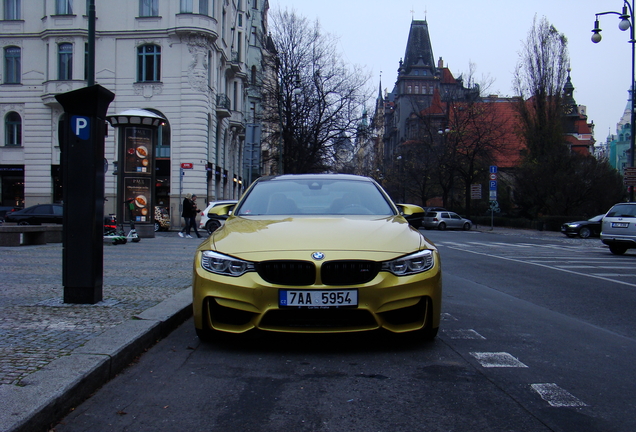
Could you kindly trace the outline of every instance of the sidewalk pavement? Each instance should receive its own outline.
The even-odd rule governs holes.
[[[104,244],[104,266],[103,301],[95,305],[72,305],[63,303],[62,266],[62,247],[60,243],[34,246],[0,247],[0,432],[29,432],[48,431],[52,424],[122,370],[147,348],[166,335],[191,315],[191,285],[193,256],[201,239],[179,238],[176,232],[158,233],[156,237],[122,245]]]
[[[155,238],[115,246],[104,244],[104,272],[103,301],[95,305],[71,305],[63,303],[62,266],[62,244],[51,244],[36,246],[0,247],[0,432],[32,432],[47,431],[53,424],[133,361],[140,354],[191,316],[191,284],[193,255],[201,239],[180,238],[176,232],[158,234]],[[480,226],[473,229],[481,232],[534,237],[565,237],[559,233]]]

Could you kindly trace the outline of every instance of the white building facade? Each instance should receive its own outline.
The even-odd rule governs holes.
[[[95,82],[116,94],[109,107],[108,116],[139,107],[164,116],[166,123],[160,131],[156,155],[157,162],[155,203],[169,209],[175,227],[179,224],[181,199],[187,193],[198,194],[200,206],[206,201],[237,198],[246,186],[244,152],[246,124],[257,125],[260,111],[259,80],[263,75],[262,67],[263,43],[267,36],[268,0],[96,0]],[[4,61],[0,77],[0,109],[1,121],[0,170],[2,206],[23,206],[60,201],[62,195],[59,175],[60,153],[58,138],[58,123],[63,111],[54,95],[85,87],[87,78],[88,0],[3,0],[0,41]],[[105,192],[107,213],[114,212],[116,200],[116,176],[112,175],[117,157],[117,132],[109,125],[105,148],[108,165]]]

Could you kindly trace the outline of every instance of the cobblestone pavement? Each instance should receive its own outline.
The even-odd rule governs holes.
[[[19,385],[22,379],[58,358],[64,356],[93,338],[191,286],[193,255],[201,239],[186,239],[178,237],[176,233],[157,233],[156,237],[122,245],[104,245],[104,266],[103,301],[95,305],[72,305],[63,303],[62,266],[62,244],[50,244],[38,246],[0,247],[0,384]]]

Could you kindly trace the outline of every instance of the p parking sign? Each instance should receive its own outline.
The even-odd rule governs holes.
[[[88,140],[90,136],[90,118],[83,116],[71,116],[71,127],[73,134],[82,140]]]

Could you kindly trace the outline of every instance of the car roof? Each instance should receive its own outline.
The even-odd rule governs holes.
[[[373,179],[367,177],[349,174],[339,174],[323,173],[321,174],[287,174],[276,176],[272,176],[260,177],[257,181],[259,182],[284,180],[342,180],[365,181],[375,183]]]

